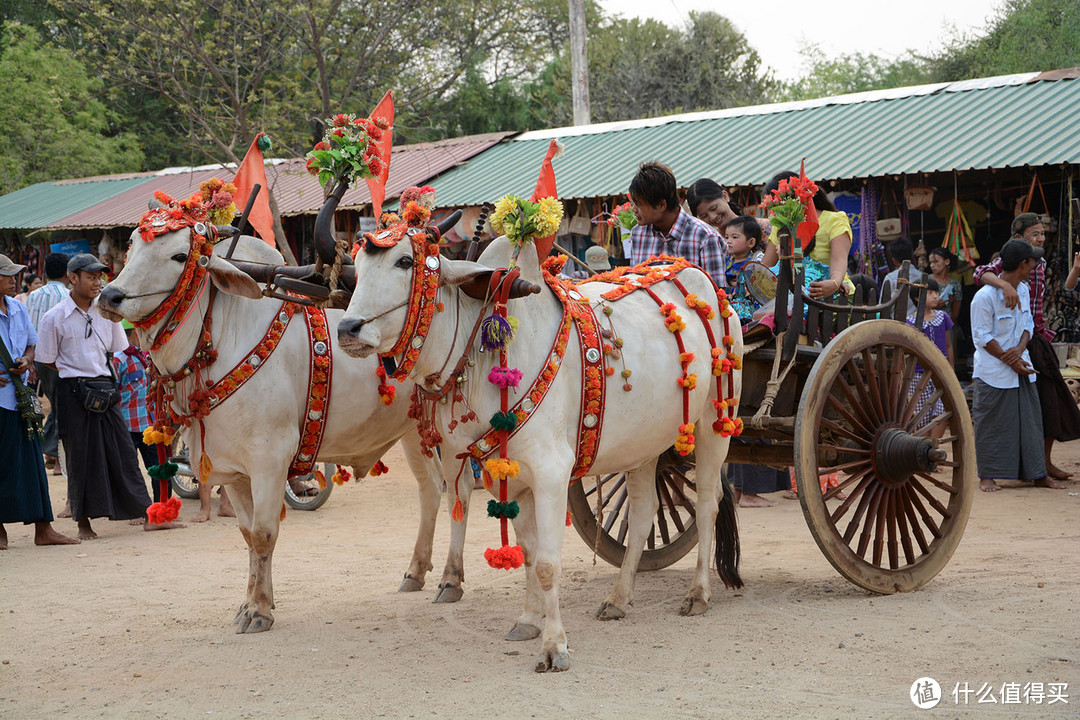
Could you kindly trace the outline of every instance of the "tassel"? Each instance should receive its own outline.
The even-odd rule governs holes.
[[[504,546],[499,548],[489,548],[485,550],[484,556],[488,563],[492,568],[509,570],[519,568],[524,562],[524,556],[521,546]]]
[[[482,350],[489,351],[504,348],[513,338],[514,334],[513,327],[505,318],[497,314],[492,314],[482,321],[480,330]]]
[[[370,469],[369,474],[374,477],[379,476],[388,472],[388,467],[380,460]]]
[[[502,390],[512,387],[517,388],[522,378],[522,372],[516,368],[506,368],[499,366],[495,366],[490,371],[488,377],[488,381]]]
[[[504,517],[510,520],[515,519],[519,513],[519,507],[517,501],[503,502],[499,502],[493,499],[488,500],[487,512],[489,517],[496,518],[500,518]]]
[[[326,486],[326,479],[324,473],[320,470],[316,470],[314,474],[320,490],[325,490]]]
[[[463,505],[459,497],[455,499],[451,516],[454,521],[461,522],[464,520],[464,514]]]
[[[516,428],[517,422],[517,415],[508,411],[503,412],[501,411],[495,413],[490,420],[490,424],[493,429],[500,431],[512,432]]]
[[[284,521],[286,517],[286,505],[283,503],[280,514],[279,521]]]
[[[210,475],[213,469],[213,464],[204,450],[199,463],[199,479],[200,483],[208,483]]]
[[[344,467],[340,465],[336,465],[336,471],[331,479],[334,484],[339,486],[342,485],[350,480],[352,476],[350,472]]]
[[[567,510],[566,515],[565,525],[568,527],[572,525],[572,518],[571,514],[569,510]]]

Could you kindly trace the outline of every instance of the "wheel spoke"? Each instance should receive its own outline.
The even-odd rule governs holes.
[[[946,507],[941,504],[939,500],[932,495],[917,479],[911,478],[908,482],[918,493],[922,495],[931,506],[939,513],[941,517],[946,519],[951,518],[951,514]]]
[[[892,389],[893,379],[887,351],[888,347],[884,345],[879,345],[876,352],[878,389],[882,396],[882,408],[886,418],[890,419],[894,417],[894,412],[892,400]]]
[[[865,348],[861,351],[864,362],[864,371],[866,376],[870,397],[879,416],[886,422],[889,418],[885,411],[881,395],[881,389],[877,371],[869,348]],[[878,351],[880,355],[880,345]]]
[[[912,433],[918,436],[925,436],[929,435],[932,429],[943,422],[947,421],[953,417],[953,411],[948,411],[930,420],[930,422]],[[941,438],[938,442],[943,443],[959,440],[958,436],[953,435],[946,438]]]
[[[622,516],[622,518],[617,535],[616,541],[621,545],[625,545],[625,540],[628,529],[630,512],[629,512]]]
[[[917,361],[915,357],[902,352],[901,353],[903,359],[902,363],[903,371],[901,375],[900,385],[898,386],[897,403],[896,407],[898,417],[900,408],[906,407],[906,392],[911,383],[917,365]]]
[[[628,496],[627,490],[624,487],[619,493],[617,501],[614,508],[612,509],[604,523],[604,531],[610,535],[611,529],[615,521],[619,516]]]
[[[894,501],[895,519],[898,524],[900,537],[904,553],[905,561],[908,565],[913,564],[915,560],[914,552],[908,528],[908,524],[907,513],[909,508],[904,491],[905,487],[901,486],[894,492]]]
[[[657,479],[656,487],[657,495],[659,500],[655,519],[655,527],[659,530],[663,543],[668,545],[671,541],[665,512],[666,507],[671,505],[671,501],[670,496],[665,497],[667,494],[663,491],[664,487],[663,476]]]
[[[873,451],[868,448],[857,448],[845,446],[841,446],[827,443],[818,443],[818,449],[831,450],[843,454],[871,455]]]
[[[880,486],[874,483],[872,478],[868,477],[863,480],[852,494],[849,500],[861,492],[861,496],[856,510],[845,529],[843,536],[844,541],[849,545],[859,527],[861,519],[869,507],[874,496],[879,492]],[[839,520],[839,511],[843,506],[833,514]]]
[[[590,489],[585,491],[586,498],[595,493],[599,487],[616,477],[624,473],[610,473],[612,474],[605,475],[598,479],[597,483]]]
[[[887,497],[887,505],[885,516],[887,525],[888,545],[887,544],[890,570],[896,570],[899,565],[898,549],[896,496],[897,494],[895,488],[890,488]]]
[[[907,487],[908,496],[910,501],[918,510],[921,518],[926,527],[936,539],[942,539],[941,531],[936,521],[932,518],[910,483]]]
[[[872,437],[873,433],[868,426],[864,425],[845,407],[830,393],[826,397],[827,402],[853,426],[868,437]]]
[[[860,473],[851,476],[834,488],[829,489],[822,498],[827,501],[831,499],[837,495],[853,482],[858,482],[857,486],[849,493],[847,498],[842,503],[831,515],[831,521],[835,525],[853,503],[860,493],[870,484],[866,477],[871,470],[868,469]]]
[[[689,514],[693,516],[695,512],[695,504],[688,499],[679,483],[671,481],[670,486],[674,493],[678,496],[679,504],[686,509]],[[671,472],[669,469],[664,472]],[[687,484],[684,477],[684,484]]]
[[[820,468],[819,469],[819,475],[825,475],[836,472],[845,471],[850,471],[854,472],[856,468],[863,466],[869,466],[873,461],[869,458],[860,458],[860,459],[846,463]]]
[[[901,487],[901,494],[904,504],[904,508],[909,520],[912,531],[919,546],[922,553],[925,554],[929,552],[929,547],[918,521],[915,510],[915,504],[911,496],[912,492],[910,488],[905,485]]]
[[[886,419],[880,415],[875,419],[871,417],[871,413],[874,409],[874,405],[867,389],[868,383],[859,367],[855,357],[851,357],[846,366],[852,377],[854,388],[859,397],[852,403],[853,407],[859,408],[867,414],[870,426],[878,426]]]
[[[860,437],[847,429],[823,417],[820,420],[820,424],[834,432],[858,443],[865,446],[870,443],[869,438]]]
[[[871,428],[877,425],[868,415],[864,403],[860,402],[855,393],[848,384],[841,373],[838,373],[834,384],[839,387],[848,401],[848,405],[862,420],[861,424],[866,428]],[[852,365],[853,360],[849,360],[848,366]],[[867,434],[873,436],[872,431]],[[861,375],[859,379],[861,382]]]
[[[918,472],[917,475],[922,478],[930,482],[939,488],[953,495],[957,494],[958,490],[950,484],[941,481],[927,473]]]
[[[658,486],[658,490],[661,494],[661,500],[657,518],[663,538],[665,543],[670,543],[668,536],[667,520],[665,516],[665,506],[669,512],[673,523],[680,534],[686,531],[684,527],[676,505],[673,499],[666,476],[662,475]]]
[[[871,534],[876,518],[878,508],[882,500],[883,489],[880,485],[875,487],[875,491],[867,513],[858,544],[857,553],[860,557],[864,557],[871,538]]]
[[[944,394],[944,388],[936,388],[934,392],[926,402],[920,411],[911,419],[905,423],[906,427],[910,430],[916,427],[921,419],[929,413]]]
[[[929,382],[931,378],[929,372],[924,372],[917,383],[915,389],[909,395],[903,411],[899,417],[899,419],[902,425],[908,425],[903,419],[909,417],[917,403],[919,398]]]
[[[873,564],[880,567],[885,547],[885,532],[886,520],[890,490],[886,488],[883,491],[881,500],[878,504],[876,517],[872,518],[874,529]]]

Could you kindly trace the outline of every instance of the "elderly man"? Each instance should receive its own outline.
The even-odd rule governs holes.
[[[2,523],[20,522],[35,525],[35,545],[77,544],[79,540],[59,534],[52,527],[53,515],[39,436],[20,411],[16,391],[17,383],[24,383],[33,362],[38,339],[25,305],[15,299],[16,277],[27,268],[13,262],[5,255],[0,255],[0,367],[0,456],[3,460],[0,464],[0,550],[7,549],[9,539]]]

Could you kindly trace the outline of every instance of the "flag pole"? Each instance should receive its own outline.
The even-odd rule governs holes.
[[[256,183],[249,194],[247,202],[239,221],[236,227],[237,231],[233,236],[229,247],[224,259],[228,260],[232,257],[243,228],[252,209],[256,198],[262,186],[258,183]]]

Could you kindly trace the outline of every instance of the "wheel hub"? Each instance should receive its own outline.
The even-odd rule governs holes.
[[[936,469],[937,463],[946,459],[947,455],[946,451],[936,448],[934,442],[928,438],[911,434],[899,428],[893,427],[882,430],[874,442],[873,459],[876,475],[884,482],[890,485],[899,485],[906,481],[916,472],[933,473]]]

